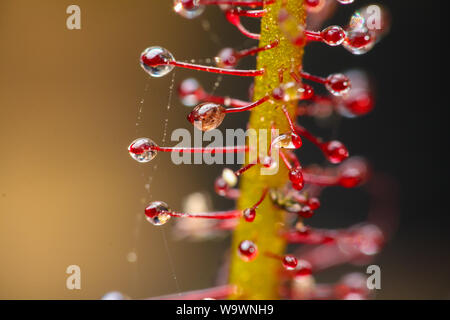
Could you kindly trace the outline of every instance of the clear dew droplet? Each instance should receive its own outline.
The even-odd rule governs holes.
[[[150,161],[155,158],[157,154],[157,150],[154,148],[158,145],[149,138],[138,138],[131,143],[128,148],[129,153],[132,158],[137,161],[141,163],[146,163]]]
[[[154,225],[159,226],[163,225],[169,221],[171,217],[170,213],[170,209],[168,205],[164,202],[160,201],[156,201],[151,203],[150,203],[145,210],[145,214],[148,221]]]
[[[336,74],[331,74],[326,80],[326,81],[325,85],[328,91],[335,96],[344,96],[349,93],[349,92],[351,88],[351,83],[349,78],[343,74],[338,73]]]
[[[199,0],[174,0],[174,11],[183,17],[188,19],[192,19],[197,17],[201,15],[204,11],[206,6],[199,4]]]
[[[346,36],[345,40],[342,45],[351,53],[357,55],[365,54],[373,48],[376,42],[376,32],[369,30],[367,26],[367,22],[364,16],[357,10],[352,16],[349,24],[346,29]]]
[[[141,66],[150,76],[155,77],[162,77],[166,75],[173,70],[174,66],[168,63],[175,60],[175,59],[171,53],[167,49],[157,46],[153,46],[146,49],[142,52],[140,60]]]
[[[188,121],[192,123],[197,129],[204,131],[209,131],[217,128],[223,121],[226,115],[225,108],[220,105],[212,103],[207,102],[197,105],[187,117]]]
[[[291,149],[297,149],[297,147],[293,141],[292,136],[292,134],[288,133],[287,134],[283,134],[279,136],[272,141],[272,146],[276,148]]]

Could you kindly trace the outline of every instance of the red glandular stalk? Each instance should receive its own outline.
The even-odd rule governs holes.
[[[259,76],[264,74],[264,70],[241,70],[227,69],[200,65],[188,63],[186,62],[172,61],[168,64],[175,66],[201,71],[230,75],[243,76],[251,76],[249,77]]]

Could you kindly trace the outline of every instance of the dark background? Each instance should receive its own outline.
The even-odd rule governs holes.
[[[339,128],[339,139],[350,145],[352,152],[369,158],[374,169],[385,184],[386,195],[398,193],[398,228],[390,242],[377,260],[383,271],[383,285],[379,298],[393,299],[398,298],[450,298],[450,276],[450,235],[447,230],[450,220],[448,213],[446,195],[448,191],[448,168],[446,159],[448,140],[447,118],[448,113],[444,87],[448,82],[445,78],[448,63],[444,48],[442,18],[444,1],[381,1],[391,10],[393,21],[391,32],[377,47],[364,56],[354,57],[341,50],[323,60],[315,58],[322,48],[307,52],[305,62],[309,69],[325,74],[340,64],[344,66],[357,66],[368,71],[375,79],[377,95],[376,109],[367,117],[343,121]],[[340,202],[334,194],[333,205],[338,206],[340,223],[349,223],[360,211],[351,208],[361,205],[355,198]],[[332,21],[342,21],[351,11],[351,7],[339,11]],[[328,217],[321,217],[327,224]]]
[[[129,159],[125,148],[137,136],[148,136],[161,143],[165,117],[169,117],[168,132],[180,127],[191,128],[185,121],[186,110],[174,96],[170,110],[166,111],[171,75],[161,79],[149,79],[138,66],[137,57],[146,46],[155,45],[167,46],[179,59],[212,57],[224,46],[243,48],[253,45],[227,24],[219,10],[210,7],[201,18],[189,21],[176,16],[170,8],[170,1],[109,1],[3,0],[0,4],[0,145],[3,151],[0,161],[0,299],[97,298],[114,288],[135,297],[145,297],[207,287],[213,284],[229,243],[228,239],[198,243],[171,241],[170,225],[157,229],[142,220],[142,208],[150,199],[167,201],[173,208],[180,208],[183,197],[198,190],[211,192],[213,180],[221,171],[221,166],[173,166],[166,155],[159,155],[151,165],[139,165]],[[334,135],[347,144],[352,154],[363,155],[370,160],[384,195],[389,199],[384,220],[389,226],[399,225],[389,242],[376,261],[382,268],[382,289],[377,297],[388,299],[445,299],[450,297],[450,237],[446,194],[448,189],[447,142],[446,60],[444,46],[447,40],[441,27],[444,1],[379,1],[391,10],[393,21],[391,34],[365,56],[353,56],[343,49],[313,44],[306,52],[304,69],[322,76],[356,67],[366,69],[376,82],[377,108],[367,117],[342,120]],[[316,227],[343,227],[365,220],[371,207],[366,189],[351,191],[332,188],[323,195],[324,206],[311,223]],[[225,76],[216,92],[245,99],[248,80]],[[76,263],[82,267],[82,291],[70,291],[65,288],[65,267]],[[82,9],[82,31],[68,31],[65,26],[65,8],[74,2]],[[195,76],[209,90],[218,77],[177,69],[174,84],[189,76]],[[328,24],[344,24],[355,9],[369,2],[356,0],[356,4],[341,8]],[[348,271],[365,271],[362,267],[338,267],[318,279],[331,283]],[[223,127],[244,127],[247,117],[225,121]],[[213,196],[214,208],[230,209],[231,203]],[[307,162],[317,159],[306,150],[299,155]],[[137,252],[138,262],[130,263],[126,258],[130,252]],[[149,194],[144,188],[149,176],[153,176]],[[144,98],[141,119],[137,121],[137,111]],[[331,130],[316,128],[324,136],[331,136]],[[252,67],[250,59],[241,66]]]

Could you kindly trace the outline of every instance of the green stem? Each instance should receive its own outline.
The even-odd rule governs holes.
[[[274,207],[267,197],[257,210],[256,219],[251,224],[242,219],[233,235],[232,246],[232,257],[230,275],[230,283],[236,285],[238,289],[236,294],[231,298],[260,299],[277,299],[279,295],[280,280],[279,278],[281,262],[266,256],[267,252],[278,255],[283,255],[285,250],[285,242],[278,234],[284,223],[284,212]],[[265,68],[264,76],[256,77],[253,102],[258,100],[280,85],[280,71],[284,82],[294,81],[289,74],[291,70],[302,66],[303,47],[296,46],[284,37],[278,25],[278,18],[279,12],[282,7],[288,11],[290,18],[296,26],[305,22],[305,12],[302,0],[277,0],[274,4],[266,6],[268,13],[262,18],[260,47],[270,44],[275,40],[279,40],[279,44],[276,48],[258,53],[257,68]],[[277,175],[262,175],[258,167],[249,170],[241,177],[241,196],[238,203],[238,209],[250,208],[258,199],[265,187],[281,187],[289,180],[286,168],[280,165]],[[281,109],[282,105],[286,105],[288,111],[293,118],[297,102],[293,101],[289,103],[265,103],[251,111],[250,122],[250,127],[257,130],[263,129],[270,133],[272,125],[282,133],[290,132],[288,123]],[[258,247],[259,255],[254,261],[248,262],[242,261],[237,254],[239,243],[244,240],[253,240]],[[271,139],[267,139],[267,149]]]

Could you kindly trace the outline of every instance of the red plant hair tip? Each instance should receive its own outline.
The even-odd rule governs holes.
[[[184,218],[190,218],[213,219],[223,220],[228,219],[234,219],[240,216],[242,211],[238,210],[235,210],[219,212],[203,213],[197,214],[193,214],[174,212],[169,208],[167,204],[161,201],[154,201],[147,206],[145,210],[145,214],[148,221],[154,225],[162,225],[169,221],[171,217]]]
[[[302,190],[304,187],[304,179],[303,174],[301,168],[297,167],[295,167],[289,170],[289,179],[291,182],[292,183],[292,187],[296,190]]]
[[[303,71],[300,71],[300,75],[305,79],[325,85],[326,89],[335,96],[345,96],[350,91],[351,87],[351,83],[348,77],[342,74],[332,74],[325,78],[315,76]]]
[[[249,32],[242,24],[240,18],[240,16],[235,14],[231,11],[226,11],[225,14],[227,21],[233,25],[245,36],[252,39],[259,40],[260,38],[260,34]]]
[[[367,180],[369,173],[369,169],[367,163],[362,159],[357,157],[349,159],[339,166],[338,171],[339,185],[346,188],[353,188],[359,186]]]
[[[258,253],[258,249],[255,243],[249,240],[244,240],[239,244],[238,249],[238,254],[241,259],[246,262],[249,262],[253,260],[257,257]]]
[[[322,150],[329,162],[336,164],[340,163],[345,160],[349,157],[349,153],[346,147],[339,141],[334,140],[332,141],[326,142],[321,144],[321,148]]]
[[[225,48],[221,50],[215,58],[216,64],[218,67],[227,69],[234,68],[242,58],[256,54],[263,51],[269,50],[279,45],[279,41],[277,40],[267,45],[262,47],[256,47],[239,51],[237,51],[231,48]]]
[[[175,66],[190,69],[214,73],[242,76],[259,76],[264,74],[264,70],[239,70],[218,68],[176,61],[172,54],[167,50],[161,47],[154,46],[146,49],[141,55],[140,59],[142,68],[152,77],[162,77],[172,71]]]
[[[129,145],[128,150],[129,153],[132,158],[141,163],[145,163],[150,161],[156,157],[158,151],[163,152],[169,152],[192,153],[208,153],[212,154],[221,153],[235,153],[246,152],[249,150],[248,146],[212,147],[196,147],[192,148],[188,147],[161,147],[159,146],[149,138],[140,138],[135,140]]]
[[[227,109],[222,106],[218,104],[208,102],[202,103],[198,105],[191,111],[187,117],[188,121],[192,123],[197,129],[204,131],[209,131],[217,128],[223,121],[227,113],[232,113],[239,112],[248,111],[256,107],[269,100],[270,99],[269,95],[257,100],[257,101],[241,107],[229,108]]]
[[[287,270],[291,271],[296,269],[298,265],[298,261],[297,258],[292,255],[285,255],[282,260],[283,267]]]
[[[316,137],[303,127],[299,125],[296,125],[295,128],[298,133],[310,141],[318,147],[323,153],[329,162],[336,164],[340,163],[348,158],[349,153],[346,147],[339,141],[334,140],[325,142],[323,142],[321,138]]]
[[[248,208],[243,211],[243,216],[246,222],[253,222],[256,216],[256,210],[266,197],[268,192],[268,188],[265,188],[262,193],[260,198],[259,199],[252,207]]]
[[[344,42],[346,38],[346,34],[344,30],[339,26],[334,25],[326,28],[319,32],[305,30],[305,37],[307,41],[319,41],[324,43],[330,46],[339,46]]]
[[[291,182],[294,189],[299,191],[303,189],[304,187],[304,179],[302,169],[299,163],[298,162],[294,165],[292,165],[286,157],[286,155],[281,151],[280,150],[279,154],[283,162],[286,166],[289,171],[288,177]]]
[[[274,254],[270,252],[266,252],[265,255],[269,258],[280,260],[284,268],[289,271],[295,270],[297,268],[298,262],[297,258],[294,256],[289,254],[284,256],[280,256],[276,254]]]

